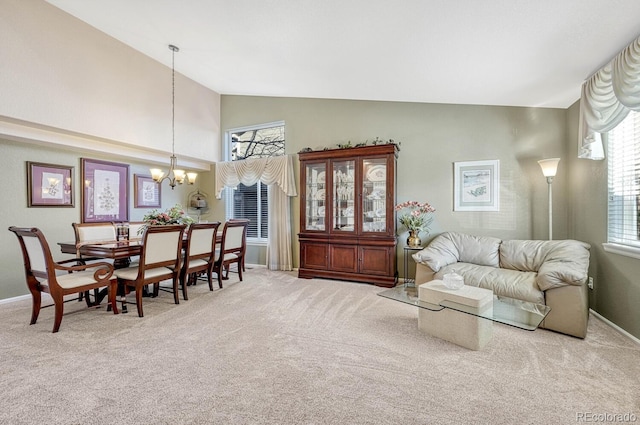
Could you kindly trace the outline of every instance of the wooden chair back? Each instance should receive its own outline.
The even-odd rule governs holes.
[[[116,233],[115,226],[110,222],[105,222],[103,223],[72,223],[74,230],[76,242],[76,245],[91,241],[116,241]]]
[[[119,281],[125,288],[134,287],[136,294],[136,304],[139,317],[143,317],[142,295],[143,287],[150,284],[154,284],[154,296],[158,296],[159,282],[166,280],[172,280],[175,305],[179,303],[177,290],[182,254],[182,241],[185,225],[163,225],[159,226],[149,226],[144,233],[140,260],[137,265],[114,271]]]
[[[238,263],[238,271],[240,280],[242,281],[242,264],[246,248],[246,238],[247,228],[249,223],[249,219],[235,219],[227,221],[224,225],[220,248],[217,252],[216,256],[216,260],[214,264],[214,269],[218,274],[219,287],[222,287],[222,273],[223,269],[227,269],[227,275],[230,264],[234,263]]]
[[[149,226],[144,234],[143,245],[140,258],[139,275],[143,276],[145,270],[161,267],[172,267],[178,269],[182,255],[181,256],[183,234],[185,229],[185,225],[165,225],[161,226]]]
[[[191,224],[187,232],[187,243],[184,261],[181,272],[181,281],[183,292],[183,298],[188,300],[187,287],[191,282],[195,283],[196,276],[195,273],[202,272],[206,272],[210,289],[213,292],[212,280],[211,276],[213,264],[215,260],[215,254],[217,231],[220,225],[219,221],[210,223],[205,223]]]

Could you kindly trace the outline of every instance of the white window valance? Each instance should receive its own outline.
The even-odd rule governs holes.
[[[241,183],[250,186],[260,181],[268,186],[269,193],[268,204],[269,217],[268,224],[267,266],[271,270],[284,270],[289,271],[293,269],[292,254],[292,232],[290,197],[297,196],[292,154],[273,157],[248,159],[236,161],[216,163],[215,169],[216,183],[215,181],[216,198],[221,199],[224,186],[235,188]]]
[[[288,196],[297,196],[294,173],[293,158],[291,155],[283,155],[274,157],[246,159],[245,160],[215,163],[215,174],[216,178],[215,185],[215,197],[221,200],[223,187],[236,187],[241,183],[247,186],[251,186],[259,181],[268,185],[277,185]]]
[[[579,157],[590,159],[604,159],[604,152],[600,133],[605,133],[616,127],[628,114],[630,110],[640,110],[640,36],[630,44],[611,61],[587,80],[582,86],[580,115],[581,119],[579,138],[580,142]]]

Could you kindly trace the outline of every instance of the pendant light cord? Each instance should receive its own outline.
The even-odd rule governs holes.
[[[175,46],[170,46],[172,51],[172,153],[175,157],[175,53],[179,49]]]

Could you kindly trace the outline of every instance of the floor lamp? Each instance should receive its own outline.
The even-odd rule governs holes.
[[[557,171],[558,164],[561,158],[551,158],[549,159],[544,159],[538,161],[542,169],[543,174],[546,178],[548,185],[548,195],[549,233],[549,240],[553,240],[552,233],[552,183]]]

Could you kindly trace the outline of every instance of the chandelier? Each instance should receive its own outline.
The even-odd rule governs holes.
[[[172,189],[173,190],[177,184],[183,184],[185,181],[189,184],[194,184],[198,173],[185,173],[185,171],[177,168],[177,159],[175,155],[175,53],[179,51],[179,47],[172,45],[168,46],[172,53],[172,154],[170,158],[170,166],[169,171],[165,174],[163,170],[156,168],[150,169],[153,180],[160,183],[166,179],[169,179],[169,184]]]

